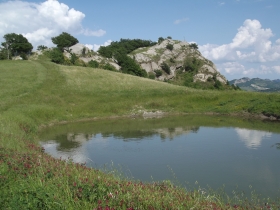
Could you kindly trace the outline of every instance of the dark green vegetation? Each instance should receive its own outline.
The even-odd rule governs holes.
[[[79,42],[76,38],[69,34],[65,32],[64,32],[58,36],[54,37],[52,37],[52,42],[57,45],[57,49],[58,47],[61,51],[68,50],[70,49],[68,48],[78,43]]]
[[[251,79],[249,78],[243,78],[239,80],[233,80],[228,83],[233,84],[238,81],[237,85],[242,89],[248,91],[267,92],[280,92],[280,81],[279,79],[275,80],[264,79],[256,78]],[[238,82],[239,81],[241,82]]]
[[[99,50],[98,49],[99,54],[107,58],[114,58],[121,67],[121,72],[128,74],[129,74],[142,77],[147,77],[147,75],[146,71],[139,66],[133,59],[126,55],[133,51],[139,48],[143,47],[147,47],[155,45],[156,43],[149,40],[133,39],[134,40],[128,39],[122,39],[118,42],[113,42],[108,46],[101,46]]]
[[[248,92],[199,90],[113,72],[105,71],[101,69],[57,65],[47,60],[29,61],[12,61],[6,60],[0,62],[0,182],[1,190],[0,203],[1,209],[96,209],[165,209],[234,209],[234,205],[227,205],[217,193],[203,195],[200,190],[190,192],[174,186],[169,182],[144,184],[140,182],[125,180],[110,173],[105,173],[68,161],[57,160],[44,153],[38,145],[38,133],[41,127],[62,122],[141,114],[141,111],[161,111],[172,114],[179,113],[209,113],[247,115],[262,115],[280,117],[280,95]],[[245,200],[235,205],[258,209],[263,209],[268,199],[254,202]],[[279,208],[279,204],[269,204],[275,209]]]
[[[203,62],[200,60],[194,57],[187,57],[184,63],[183,68],[177,71],[177,75],[176,76],[170,83],[189,87],[199,89],[205,89],[232,90],[241,90],[236,86],[230,86],[229,82],[228,84],[223,84],[218,80],[216,75],[214,73],[213,77],[209,77],[206,82],[196,81],[194,81],[194,76],[198,73],[199,69],[203,66]]]
[[[12,58],[12,56],[16,56],[20,55],[25,61],[27,58],[27,54],[30,54],[33,47],[24,36],[20,34],[11,33],[9,34],[4,35],[5,42],[1,43],[3,49],[1,50],[0,51],[0,60],[3,59],[8,59],[8,60]]]

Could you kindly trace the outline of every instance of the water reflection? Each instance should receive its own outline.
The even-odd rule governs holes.
[[[236,128],[235,130],[240,138],[245,144],[247,148],[252,149],[256,149],[261,146],[262,141],[271,137],[272,133],[270,132],[261,131],[253,130],[244,129],[240,128]]]
[[[229,193],[238,185],[241,190],[246,190],[250,184],[257,190],[266,195],[273,196],[280,192],[280,170],[279,166],[280,152],[274,148],[280,149],[280,136],[276,131],[280,129],[280,125],[260,122],[240,121],[232,121],[222,117],[212,118],[203,118],[204,122],[195,117],[173,117],[175,118],[147,119],[131,119],[93,122],[59,126],[46,130],[42,135],[42,145],[48,153],[55,157],[66,159],[71,158],[74,162],[87,163],[87,167],[101,167],[114,161],[114,165],[120,165],[128,168],[133,177],[145,181],[151,181],[151,176],[156,180],[174,179],[173,170],[178,181],[183,184],[198,181],[201,187],[220,188],[224,183],[227,187]],[[257,130],[267,126],[268,130]],[[245,126],[240,129],[240,125]]]

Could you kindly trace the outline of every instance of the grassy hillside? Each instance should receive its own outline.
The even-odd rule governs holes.
[[[64,121],[75,121],[87,118],[99,118],[130,115],[140,115],[145,111],[160,111],[170,113],[207,113],[211,112],[223,114],[263,114],[270,115],[280,118],[280,94],[272,94],[226,91],[208,91],[196,90],[166,83],[98,69],[62,66],[57,65],[45,60],[37,61],[0,61],[0,184],[1,188],[0,205],[4,209],[26,209],[29,205],[30,209],[92,209],[93,207],[118,206],[123,205],[122,209],[137,209],[147,209],[152,206],[156,209],[167,208],[171,209],[196,207],[194,209],[209,209],[209,205],[220,207],[224,205],[211,198],[207,200],[197,192],[186,194],[185,190],[175,188],[169,183],[144,185],[140,183],[135,184],[107,175],[95,170],[89,170],[82,166],[54,159],[43,153],[37,143],[37,133],[40,127]],[[118,192],[118,198],[111,199],[111,192]]]

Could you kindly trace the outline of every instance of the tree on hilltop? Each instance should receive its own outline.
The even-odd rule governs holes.
[[[3,38],[5,39],[5,42],[2,42],[1,44],[6,51],[7,53],[7,58],[10,59],[10,55],[25,55],[31,53],[31,52],[33,48],[32,44],[30,43],[29,42],[23,35],[14,33],[8,33],[10,34],[5,34]]]
[[[195,43],[191,43],[189,46],[192,48],[197,50],[198,49],[198,45]]]
[[[64,32],[58,36],[54,37],[51,38],[53,43],[57,45],[57,46],[62,52],[65,48],[68,52],[69,51],[69,47],[70,47],[80,42],[74,37],[68,33]]]

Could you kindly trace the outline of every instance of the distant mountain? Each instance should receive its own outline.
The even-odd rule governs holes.
[[[248,91],[267,92],[280,92],[280,79],[276,79],[274,80],[255,78],[251,79],[247,77],[243,77],[245,78],[237,79],[229,81],[230,84],[233,84],[238,86],[242,89]]]

